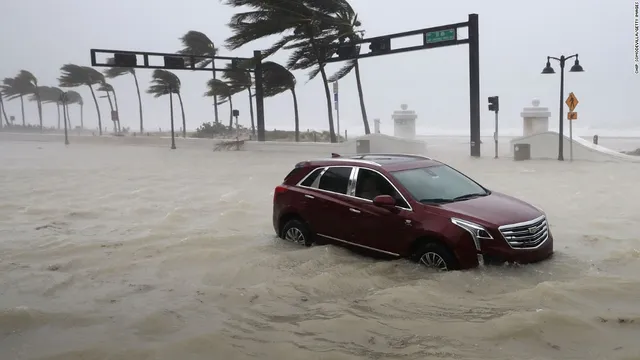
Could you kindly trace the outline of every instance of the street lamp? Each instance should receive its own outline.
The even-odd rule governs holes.
[[[550,60],[552,59],[558,61],[560,64],[561,71],[560,76],[561,77],[560,84],[560,102],[559,125],[559,148],[558,161],[564,161],[563,152],[563,123],[564,101],[564,70],[566,61],[575,57],[575,61],[574,65],[570,68],[569,72],[584,72],[584,71],[578,60],[578,54],[574,54],[566,58],[563,54],[560,58],[552,57],[548,56],[546,65],[541,74],[555,74],[554,70],[551,66]]]

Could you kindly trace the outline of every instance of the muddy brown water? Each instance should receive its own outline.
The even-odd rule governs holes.
[[[406,260],[388,261],[372,259],[335,246],[299,247],[275,238],[271,222],[272,191],[296,161],[317,156],[286,153],[218,152],[204,150],[92,145],[63,146],[51,143],[1,142],[0,149],[0,359],[439,359],[640,359],[640,248],[639,237],[640,166],[633,164],[537,161],[517,163],[507,159],[470,159],[439,148],[439,156],[492,189],[518,196],[546,209],[556,240],[556,255],[551,261],[521,267],[492,267],[442,274],[429,272]]]

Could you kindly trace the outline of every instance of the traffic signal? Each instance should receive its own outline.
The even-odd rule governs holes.
[[[391,39],[389,38],[380,38],[371,41],[370,44],[369,48],[372,53],[382,53],[389,52],[391,49]]]
[[[113,62],[114,60],[114,65],[118,67],[135,67],[137,64],[137,58],[135,54],[116,53],[115,52]]]
[[[340,59],[348,59],[356,57],[358,54],[359,47],[354,44],[348,43],[348,42],[339,45],[336,51],[336,53]]]
[[[166,68],[175,69],[181,69],[185,68],[185,60],[183,57],[169,56],[164,56],[164,60],[165,66]]]
[[[488,106],[489,111],[499,112],[499,97],[497,96],[492,96],[488,98],[489,105]]]

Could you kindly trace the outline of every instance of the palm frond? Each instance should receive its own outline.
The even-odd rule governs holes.
[[[173,73],[169,71],[160,69],[155,69],[152,75],[151,85],[146,92],[153,95],[157,98],[170,93],[180,93],[181,83],[178,77]]]

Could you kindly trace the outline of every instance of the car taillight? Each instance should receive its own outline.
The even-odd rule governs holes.
[[[276,197],[279,194],[285,193],[288,189],[284,186],[278,185],[274,190],[274,201]]]

